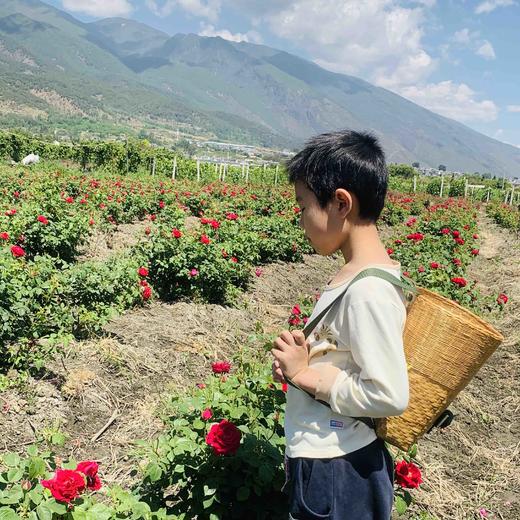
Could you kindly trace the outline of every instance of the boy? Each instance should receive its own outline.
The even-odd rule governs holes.
[[[273,375],[276,381],[285,382],[284,375],[315,398],[292,386],[288,388],[285,420],[287,481],[284,489],[289,495],[290,518],[300,520],[322,519],[339,520],[389,520],[394,499],[393,480],[394,476],[393,461],[384,443],[367,424],[352,417],[375,418],[402,414],[407,407],[409,397],[408,378],[402,338],[406,317],[405,298],[401,289],[380,278],[369,276],[356,282],[330,310],[306,340],[301,331],[283,331],[273,344]],[[310,321],[337,296],[357,273],[368,267],[379,267],[400,278],[400,263],[391,259],[379,236],[376,224],[383,208],[387,189],[388,176],[383,152],[376,138],[369,134],[347,130],[319,135],[308,142],[305,148],[288,162],[287,169],[301,210],[300,225],[317,253],[327,257],[340,249],[346,263],[325,287],[314,309]],[[319,403],[318,399],[330,403],[330,408]]]

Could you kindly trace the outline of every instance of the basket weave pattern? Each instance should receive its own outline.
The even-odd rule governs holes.
[[[419,293],[407,310],[407,317],[404,334],[404,347],[408,368],[410,395],[408,408],[401,416],[384,418],[377,421],[377,434],[388,442],[406,451],[431,427],[437,418],[468,383],[504,339],[500,333],[482,319],[458,304],[425,288],[419,287]]]

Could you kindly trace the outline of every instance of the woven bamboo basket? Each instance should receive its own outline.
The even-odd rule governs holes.
[[[408,368],[410,395],[408,409],[400,416],[377,419],[377,435],[389,443],[406,451],[432,426],[438,417],[468,383],[504,339],[501,333],[473,313],[456,303],[425,288],[417,287],[419,292],[413,301],[407,308],[407,317],[404,334],[404,347]]]

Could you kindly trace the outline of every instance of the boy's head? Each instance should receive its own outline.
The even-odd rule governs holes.
[[[387,189],[388,177],[383,150],[375,137],[368,133],[345,130],[319,135],[311,139],[299,153],[289,160],[286,166],[290,182],[294,184],[297,198],[302,210],[301,225],[314,246],[320,242],[320,235],[342,234],[345,219],[351,224],[375,224],[383,209]],[[330,254],[327,250],[321,254]]]

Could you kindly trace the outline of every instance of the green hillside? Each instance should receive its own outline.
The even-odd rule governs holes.
[[[300,146],[306,138],[316,133],[342,128],[370,129],[380,136],[391,162],[419,162],[430,167],[445,163],[451,170],[490,172],[499,175],[516,176],[520,168],[520,150],[478,133],[461,124],[433,113],[389,91],[374,86],[358,78],[331,72],[298,57],[266,46],[232,42],[221,39],[179,34],[171,36],[136,21],[114,18],[84,24],[71,16],[38,0],[3,0],[0,4],[0,111],[3,127],[19,126],[34,131],[77,136],[85,131],[103,136],[144,133],[157,143],[170,144],[177,135],[255,144],[281,148]]]

